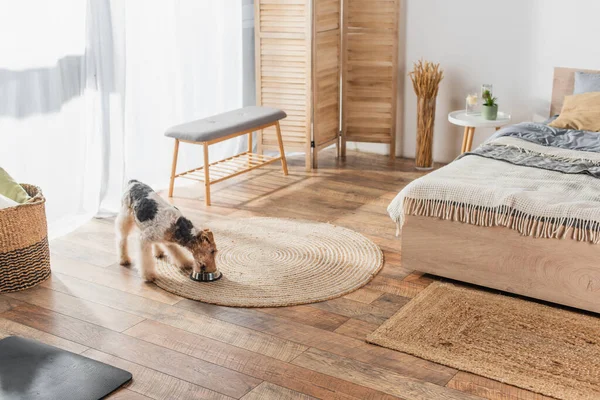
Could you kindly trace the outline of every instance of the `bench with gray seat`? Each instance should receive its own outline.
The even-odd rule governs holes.
[[[210,185],[272,163],[281,160],[284,175],[288,175],[287,166],[279,121],[287,116],[285,112],[274,108],[255,106],[251,106],[210,117],[175,126],[167,130],[165,135],[175,139],[175,144],[169,190],[169,197],[173,197],[174,179],[179,178],[191,179],[204,182],[205,188],[205,199],[206,205],[210,205]],[[207,146],[246,134],[248,135],[248,147],[247,151],[225,159],[210,163]],[[252,132],[267,128],[275,125],[280,154],[278,158],[252,153]],[[180,173],[176,172],[179,146],[180,142],[203,145],[204,159],[204,166]]]

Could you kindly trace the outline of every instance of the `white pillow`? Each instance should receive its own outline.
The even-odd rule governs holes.
[[[0,209],[2,209],[12,207],[19,205],[17,202],[1,194],[0,195]]]

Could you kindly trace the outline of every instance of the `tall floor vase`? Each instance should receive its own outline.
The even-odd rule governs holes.
[[[436,108],[436,97],[418,97],[417,124],[417,144],[415,162],[416,169],[421,170],[429,170],[433,169],[433,153],[432,155],[434,125]]]
[[[443,71],[438,64],[427,61],[420,60],[414,64],[414,70],[408,74],[412,81],[414,90],[418,100],[417,121],[417,144],[415,162],[417,170],[429,170],[433,168],[433,158],[432,154],[436,101],[440,83],[443,78]]]

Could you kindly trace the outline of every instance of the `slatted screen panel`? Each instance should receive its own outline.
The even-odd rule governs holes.
[[[343,65],[342,77],[343,81],[343,107],[342,120],[343,142],[342,152],[345,152],[345,141],[390,143],[392,158],[395,150],[396,102],[398,44],[399,0],[344,0]]]
[[[314,0],[313,5],[313,100],[314,107],[313,124],[313,139],[316,147],[313,151],[313,167],[317,167],[317,158],[318,150],[337,141],[339,134],[340,112],[340,75],[341,61],[340,57],[341,39],[340,23],[341,15],[341,0]]]
[[[340,122],[342,126],[343,136],[342,155],[347,141],[390,143],[394,156],[395,138],[399,0],[255,0],[256,61],[257,69],[257,104],[282,108],[289,116],[280,123],[286,149],[305,151],[307,167],[316,167],[318,150],[338,141]],[[260,149],[273,149],[277,146],[274,129],[266,129],[259,138]],[[340,121],[340,105],[343,109]],[[311,150],[311,140],[315,148]]]
[[[311,16],[310,0],[255,0],[256,73],[257,99],[258,104],[282,109],[288,114],[287,118],[281,121],[282,136],[286,150],[310,151],[311,103]],[[259,138],[259,149],[277,148],[277,144],[274,127],[263,131]]]

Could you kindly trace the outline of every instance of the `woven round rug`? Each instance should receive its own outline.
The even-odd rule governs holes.
[[[269,307],[286,306],[318,302],[342,296],[363,286],[371,280],[383,265],[383,255],[378,246],[362,235],[351,230],[325,223],[277,218],[250,218],[211,223],[210,228],[213,232],[218,249],[216,263],[224,277],[214,282],[197,282],[190,279],[190,270],[182,270],[171,264],[167,258],[157,260],[158,276],[154,283],[163,289],[186,298],[219,305],[242,307]]]

